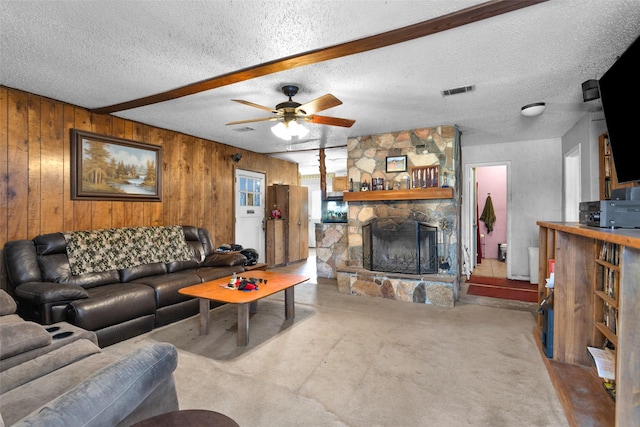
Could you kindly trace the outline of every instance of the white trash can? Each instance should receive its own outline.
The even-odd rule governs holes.
[[[507,243],[501,243],[499,244],[498,245],[498,260],[503,262],[506,261],[507,253]]]
[[[528,247],[529,262],[530,284],[538,284],[538,261],[539,251],[538,247]]]

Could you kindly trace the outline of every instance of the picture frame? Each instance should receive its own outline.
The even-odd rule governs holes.
[[[386,172],[389,173],[399,172],[403,172],[407,171],[407,155],[401,156],[390,156],[386,157]]]
[[[135,201],[145,201],[158,202],[162,200],[162,146],[155,145],[118,138],[75,129],[71,129],[70,141],[71,155],[71,200]]]

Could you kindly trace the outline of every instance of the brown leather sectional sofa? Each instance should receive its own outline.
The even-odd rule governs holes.
[[[4,253],[8,279],[8,291],[18,303],[18,315],[27,320],[32,320],[45,325],[65,321],[79,327],[96,333],[100,347],[104,347],[198,313],[198,300],[177,293],[180,288],[212,280],[244,271],[245,258],[242,254],[216,253],[207,229],[190,226],[182,226],[186,242],[192,253],[192,259],[165,263],[153,263],[121,269],[72,275],[63,233],[53,233],[40,235],[31,240],[20,240],[8,242],[5,246]]]

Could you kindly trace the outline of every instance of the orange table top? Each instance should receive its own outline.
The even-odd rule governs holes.
[[[253,270],[237,274],[241,277],[260,279],[266,279],[267,283],[258,283],[258,290],[246,291],[230,288],[227,286],[231,276],[226,277],[180,289],[179,293],[190,296],[228,303],[249,303],[309,280],[309,277],[298,275],[288,274],[266,271]]]

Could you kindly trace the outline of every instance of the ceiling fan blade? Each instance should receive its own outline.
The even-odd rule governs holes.
[[[230,122],[225,125],[232,125],[249,123],[253,122],[268,121],[273,121],[278,120],[281,118],[279,117],[264,117],[266,118],[251,119],[236,121]]]
[[[346,127],[351,127],[355,122],[355,120],[349,119],[340,118],[324,116],[312,115],[314,116],[306,116],[304,120],[316,124],[337,126]]]
[[[278,111],[273,109],[273,108],[268,107],[257,104],[247,101],[242,100],[232,99],[232,101],[240,103],[249,106],[257,108],[274,113],[274,114],[278,112]]]
[[[342,101],[330,94],[327,94],[320,97],[299,106],[295,110],[296,113],[304,111],[304,114],[308,115],[334,107],[342,104]]]

